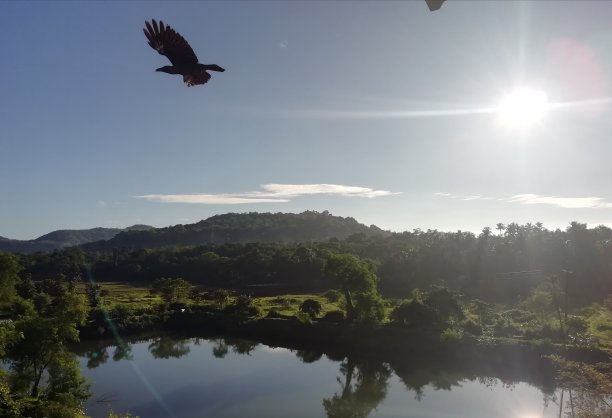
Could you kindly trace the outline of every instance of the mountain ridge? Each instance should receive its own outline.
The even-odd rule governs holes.
[[[86,243],[111,239],[119,233],[126,231],[154,229],[148,225],[137,224],[126,228],[110,228],[98,227],[87,229],[59,229],[40,236],[31,240],[24,240],[12,239],[0,236],[0,251],[19,253],[31,253],[39,251],[51,251],[71,246],[86,244]]]
[[[265,242],[296,242],[323,241],[333,238],[342,239],[355,234],[390,234],[374,225],[368,226],[357,222],[354,218],[335,216],[327,212],[306,211],[301,213],[272,213],[268,212],[230,213],[216,215],[192,224],[178,225],[144,231],[124,231],[107,241],[94,242],[82,245],[85,250],[105,250],[122,247],[137,248],[156,248],[168,246],[194,246],[208,244]]]

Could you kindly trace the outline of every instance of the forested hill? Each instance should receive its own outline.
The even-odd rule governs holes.
[[[0,237],[0,251],[22,253],[31,253],[39,251],[51,251],[57,249],[103,240],[107,240],[111,239],[118,234],[124,231],[140,231],[154,228],[147,225],[135,225],[124,229],[120,228],[105,228],[99,227],[90,229],[76,230],[57,230],[41,236],[33,240],[17,240]]]
[[[369,227],[359,223],[353,218],[333,216],[327,212],[306,211],[298,214],[290,213],[232,213],[217,215],[193,224],[180,225],[143,231],[126,231],[105,242],[98,242],[85,245],[84,250],[99,250],[115,248],[152,248],[168,246],[190,246],[208,244],[265,242],[298,242],[323,241],[333,238],[343,239],[354,234],[376,235],[381,234],[386,235],[390,234],[373,225]]]

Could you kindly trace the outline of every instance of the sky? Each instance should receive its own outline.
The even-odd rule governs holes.
[[[395,231],[426,229],[479,231],[500,222],[543,222],[548,229],[564,228],[572,221],[612,226],[612,54],[612,1],[448,1],[433,14],[422,0],[399,1],[59,2],[0,2],[0,25],[4,41],[0,69],[0,237],[30,240],[53,230],[149,224],[157,227],[191,223],[226,212],[280,212],[325,211]],[[185,37],[203,63],[222,65],[227,72],[213,73],[208,85],[186,88],[180,77],[153,71],[169,62],[148,46],[141,27],[150,18],[161,19]],[[507,107],[517,91],[547,98],[544,105],[524,100]]]

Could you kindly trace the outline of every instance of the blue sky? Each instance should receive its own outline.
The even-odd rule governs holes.
[[[438,12],[430,13],[423,1],[126,2],[0,2],[0,23],[5,37],[0,75],[0,236],[27,240],[59,228],[124,227],[137,223],[161,226],[195,222],[215,214],[228,212],[325,210],[390,230],[434,229],[479,231],[498,222],[543,222],[547,228],[565,227],[570,221],[612,225],[612,90],[612,2],[566,1],[520,2],[448,0]],[[179,77],[153,71],[169,62],[147,45],[142,29],[145,19],[162,19],[187,39],[202,62],[220,64],[228,71],[214,74],[209,84],[188,89]],[[550,104],[535,125],[524,129],[501,122],[498,109],[501,98],[519,86],[545,91]]]

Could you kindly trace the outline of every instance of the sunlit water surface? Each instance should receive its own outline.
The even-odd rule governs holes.
[[[117,412],[130,412],[142,418],[241,417],[284,418],[331,417],[404,417],[427,418],[466,417],[529,418],[558,416],[558,402],[535,387],[523,382],[508,384],[494,378],[470,380],[464,379],[448,388],[438,388],[436,383],[428,383],[421,387],[410,382],[428,382],[417,374],[401,378],[386,365],[364,365],[347,360],[337,361],[321,356],[237,340],[227,341],[220,339],[181,339],[162,338],[131,344],[129,351],[101,344],[87,349],[88,353],[80,357],[82,371],[93,383],[93,396],[87,403],[87,413],[95,418],[105,417],[111,409]]]

